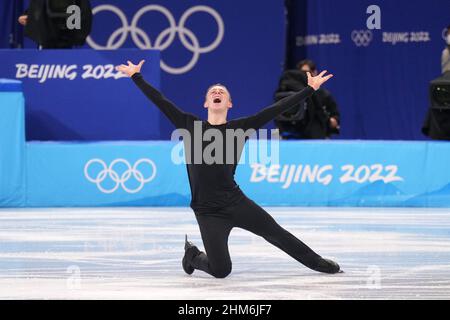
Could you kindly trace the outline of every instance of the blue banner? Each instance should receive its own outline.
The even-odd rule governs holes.
[[[450,173],[447,169],[450,156],[450,145],[445,143],[423,142],[390,142],[378,141],[356,142],[345,141],[339,142],[316,141],[312,142],[281,142],[279,146],[279,160],[266,163],[259,161],[248,161],[250,152],[255,146],[251,143],[246,147],[241,163],[238,167],[236,180],[245,194],[263,206],[349,206],[450,207]],[[163,141],[159,142],[95,143],[82,144],[52,143],[27,143],[27,206],[188,206],[190,199],[189,185],[185,165],[173,163],[172,152],[177,144]],[[262,142],[255,147],[263,152]]]
[[[24,93],[26,100],[26,128],[27,140],[138,140],[159,139],[161,114],[136,87],[130,79],[116,71],[114,67],[129,60],[138,61],[146,58],[145,68],[141,71],[145,78],[156,87],[160,85],[159,51],[129,49],[110,51],[98,51],[86,49],[73,51],[69,50],[0,50],[0,75],[23,81]]]
[[[0,2],[0,48],[21,48],[23,45],[23,30],[22,26],[18,23],[18,19],[20,15],[22,15],[24,11],[23,2],[22,0],[5,0]]]
[[[336,1],[332,0],[300,0],[290,2],[292,12],[289,45],[291,49],[289,53],[291,68],[297,61],[307,58],[315,60],[319,69],[331,70],[336,77],[326,85],[338,102],[342,112],[341,139],[369,139],[414,140],[425,139],[421,131],[428,106],[429,82],[440,75],[441,54],[446,45],[444,41],[444,30],[449,24],[450,1],[446,0],[425,1],[421,0],[381,0],[377,1],[361,0]]]
[[[280,146],[280,163],[261,164],[257,163],[242,166],[238,169],[237,180],[248,195],[265,205],[306,206],[366,206],[370,207],[397,206],[401,207],[416,206],[450,207],[450,172],[446,169],[448,165],[447,156],[450,156],[450,145],[445,143],[368,141],[313,141],[309,142],[282,142]]]
[[[17,81],[4,80],[0,79],[0,181],[0,207],[7,206],[20,206],[25,204],[25,143],[24,112],[24,98],[21,89],[21,84]]]
[[[273,102],[273,94],[276,89],[284,60],[285,48],[285,25],[283,1],[191,0],[158,0],[150,2],[146,0],[123,1],[119,0],[92,0],[94,17],[92,31],[86,46],[97,49],[108,49],[133,48],[161,50],[162,88],[164,93],[185,111],[206,117],[203,100],[207,88],[212,84],[220,82],[228,86],[234,101],[234,107],[230,112],[230,118],[235,118],[251,114]],[[173,127],[165,118],[162,124],[163,138],[169,138]]]

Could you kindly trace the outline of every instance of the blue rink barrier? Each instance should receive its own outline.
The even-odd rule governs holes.
[[[365,141],[331,142],[313,141],[309,142],[280,142],[280,164],[243,163],[238,167],[236,179],[243,191],[251,198],[262,205],[271,206],[355,206],[440,207],[450,207],[450,172],[447,167],[450,156],[450,144],[430,142],[375,142]],[[69,143],[27,143],[26,148],[26,187],[18,190],[9,202],[3,197],[2,205],[39,207],[68,206],[184,206],[189,204],[190,196],[186,170],[183,164],[175,165],[170,157],[175,143],[166,141],[128,142]],[[20,175],[16,163],[9,161],[16,176],[15,181],[19,181]],[[25,197],[19,195],[25,191]],[[249,151],[248,145],[245,152]]]
[[[184,206],[189,204],[189,188],[185,167],[172,165],[170,156],[173,144],[159,141],[139,142],[124,141],[125,142],[73,143],[28,143],[27,148],[27,172],[29,172],[27,182],[27,205],[40,207],[48,206]]]
[[[22,85],[20,81],[0,79],[0,206],[19,206],[25,203],[25,142],[24,113],[24,99],[22,91]]]
[[[167,141],[125,141],[70,143],[52,142],[25,142],[24,129],[24,101],[19,82],[0,81],[0,207],[117,206],[185,206],[189,204],[190,193],[185,164],[175,164],[171,154],[179,155],[179,143]],[[236,173],[236,179],[242,190],[259,204],[269,206],[343,206],[450,207],[450,171],[447,166],[450,155],[450,144],[445,142],[329,141],[279,141],[279,160],[274,157],[276,149],[264,148],[264,139],[258,144],[248,143]],[[250,162],[251,150],[262,156],[267,153],[271,162],[263,163],[260,158]]]

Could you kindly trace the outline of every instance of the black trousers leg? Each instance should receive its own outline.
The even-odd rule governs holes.
[[[203,214],[201,215],[196,215],[206,253],[206,254],[202,252],[192,259],[191,265],[195,268],[203,271],[217,278],[224,278],[230,274],[232,269],[232,264],[228,249],[228,237],[233,227],[231,221],[225,217]]]
[[[282,227],[263,209],[250,199],[246,198],[238,206],[234,208],[235,211],[234,216],[235,226],[249,231],[264,238],[266,240],[277,247],[282,250],[302,264],[312,269],[315,269],[321,257],[304,243]]]

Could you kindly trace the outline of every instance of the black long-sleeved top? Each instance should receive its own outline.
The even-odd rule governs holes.
[[[212,125],[192,114],[184,112],[160,93],[160,92],[145,81],[139,72],[132,76],[133,81],[141,90],[167,117],[178,129],[186,129],[192,139],[184,139],[188,175],[192,195],[191,208],[197,213],[210,212],[217,208],[234,204],[244,195],[234,179],[236,167],[248,136],[243,143],[239,143],[237,138],[230,139],[226,133],[227,129],[248,131],[252,129],[257,130],[273,119],[313,94],[314,89],[309,86],[297,93],[279,101],[251,116],[232,120],[220,125]],[[206,148],[210,146],[206,151],[213,149],[210,145],[215,144],[216,140],[212,138],[207,141],[203,135],[208,128],[220,131],[224,141],[223,146],[222,157],[212,152],[213,157],[217,156],[218,161],[213,163],[197,158],[195,153],[202,155]],[[230,160],[226,146],[232,146],[234,142],[233,155]],[[199,128],[201,128],[202,137],[196,137],[195,134],[199,134]],[[202,141],[201,146],[196,145],[196,141]]]

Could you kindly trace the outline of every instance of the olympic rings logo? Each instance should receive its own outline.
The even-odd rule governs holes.
[[[172,74],[182,74],[192,70],[198,61],[200,54],[211,52],[219,46],[223,39],[224,33],[224,23],[222,18],[218,12],[209,6],[200,5],[192,7],[184,12],[180,19],[178,26],[173,16],[169,10],[160,5],[147,5],[138,10],[132,19],[130,26],[123,11],[115,6],[106,4],[95,7],[92,11],[93,14],[103,11],[110,11],[117,15],[121,21],[122,27],[114,31],[110,36],[106,45],[99,45],[89,36],[86,41],[93,48],[97,50],[107,49],[112,50],[118,49],[124,44],[130,32],[133,41],[138,48],[143,49],[154,49],[163,51],[171,45],[177,35],[185,48],[194,54],[191,59],[185,66],[179,68],[168,66],[165,62],[161,60],[161,68],[165,71]],[[186,22],[193,14],[199,12],[205,12],[211,15],[216,21],[218,28],[218,32],[214,41],[205,47],[200,47],[199,41],[196,35],[189,29],[185,27]],[[160,13],[166,17],[169,23],[169,27],[163,30],[156,38],[153,43],[145,31],[137,25],[139,20],[145,13],[155,11]]]
[[[363,46],[365,47],[369,46],[373,38],[373,36],[372,31],[368,30],[355,30],[351,32],[351,37],[356,46],[359,47]]]
[[[102,159],[92,159],[87,162],[84,168],[84,174],[88,181],[95,183],[100,191],[107,194],[110,194],[114,192],[121,186],[125,192],[132,194],[141,191],[145,184],[153,180],[156,175],[156,166],[152,160],[144,158],[139,160],[132,166],[130,164],[126,159],[117,159],[111,162],[111,163],[108,167]],[[150,166],[151,170],[151,174],[149,177],[145,178],[142,172],[137,169],[142,164],[146,164]],[[100,164],[101,170],[93,178],[88,171],[92,171],[92,165],[96,163]],[[139,183],[138,187],[131,189],[127,187],[125,183],[132,177]],[[128,168],[120,174],[114,170],[114,166],[120,163],[123,164]],[[113,181],[114,185],[112,188],[108,189],[104,188],[101,184],[108,178]]]

